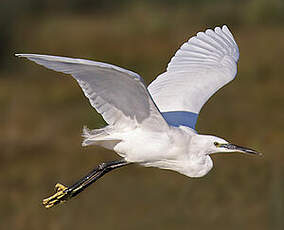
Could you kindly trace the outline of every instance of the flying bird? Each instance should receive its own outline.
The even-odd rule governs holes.
[[[230,143],[222,138],[210,135],[199,134],[194,128],[201,108],[216,91],[234,79],[237,72],[237,64],[239,57],[239,50],[232,34],[226,25],[213,29],[208,29],[204,32],[199,32],[182,45],[170,61],[165,72],[161,74],[147,87],[141,76],[133,72],[114,65],[88,60],[55,56],[34,54],[15,54],[19,57],[24,57],[48,68],[56,71],[72,75],[78,83],[90,103],[108,124],[103,128],[91,130],[86,127],[83,128],[83,141],[82,146],[97,145],[114,151],[120,156],[120,160],[100,164],[86,176],[81,179],[70,187],[57,183],[56,187],[57,191],[53,196],[43,200],[45,207],[50,208],[75,196],[109,171],[134,163],[148,167],[156,167],[175,171],[189,177],[201,177],[207,174],[214,166],[210,155],[221,152],[225,153],[234,152],[256,155],[261,155],[257,151]]]

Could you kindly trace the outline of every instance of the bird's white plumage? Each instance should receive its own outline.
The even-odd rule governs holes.
[[[101,129],[90,130],[84,129],[83,135],[85,139],[82,145],[98,145],[113,150],[127,161],[139,163],[145,166],[150,166],[173,170],[191,177],[200,177],[206,175],[214,165],[209,155],[216,152],[232,152],[237,151],[252,154],[258,154],[253,150],[230,144],[222,138],[206,135],[200,135],[193,130],[199,113],[203,105],[215,92],[234,78],[236,74],[239,55],[238,47],[228,27],[224,26],[198,33],[181,46],[168,65],[167,71],[159,76],[146,88],[141,77],[137,74],[113,65],[80,59],[32,54],[18,54],[19,57],[25,57],[47,68],[72,75],[78,82],[91,104],[103,117],[109,125]]]
[[[15,56],[25,57],[33,61],[50,69],[72,75],[77,81],[81,87],[85,95],[89,100],[91,104],[103,117],[106,122],[112,126],[117,128],[124,129],[134,128],[138,124],[154,129],[152,124],[157,122],[160,124],[155,128],[160,129],[165,128],[168,126],[153,102],[143,82],[143,79],[137,74],[131,71],[109,64],[87,60],[63,57],[45,55],[29,54],[18,54]]]
[[[166,72],[160,75],[149,85],[148,89],[156,104],[162,113],[176,112],[177,115],[181,114],[181,118],[180,124],[186,125],[192,128],[194,128],[197,117],[202,107],[206,102],[216,91],[229,82],[234,79],[237,71],[237,63],[239,56],[238,47],[232,35],[226,25],[221,28],[217,27],[213,30],[209,29],[204,32],[200,32],[195,36],[191,38],[181,46],[169,63]],[[188,119],[187,123],[183,123],[187,116],[196,114],[192,119]],[[180,118],[174,117],[175,120]]]

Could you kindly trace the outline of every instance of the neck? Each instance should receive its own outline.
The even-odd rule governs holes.
[[[209,155],[205,155],[200,153],[201,154],[196,154],[195,156],[191,156],[184,168],[184,171],[182,172],[181,173],[187,176],[192,177],[201,177],[205,175],[211,170],[213,166],[213,162],[210,156]]]
[[[210,171],[213,166],[213,163],[209,155],[196,156],[198,155],[188,158],[184,159],[172,160],[164,160],[152,162],[147,162],[143,163],[144,166],[149,167],[157,167],[162,169],[166,169],[176,171],[180,173],[189,177],[201,177],[205,175]]]

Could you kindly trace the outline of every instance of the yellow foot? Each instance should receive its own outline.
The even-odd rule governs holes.
[[[55,186],[56,192],[55,194],[47,198],[42,201],[43,205],[47,208],[50,208],[60,203],[64,202],[68,199],[66,189],[68,189],[69,188],[59,183],[58,182]]]

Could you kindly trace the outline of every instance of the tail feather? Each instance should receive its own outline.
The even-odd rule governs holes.
[[[115,138],[113,138],[110,131],[111,131],[111,128],[109,126],[103,127],[105,128],[91,130],[85,126],[83,128],[82,137],[84,138],[82,144],[82,146],[95,145],[102,145],[101,141],[102,142],[109,141],[120,141],[119,139]]]

